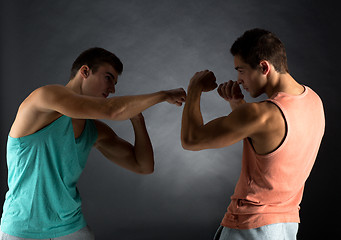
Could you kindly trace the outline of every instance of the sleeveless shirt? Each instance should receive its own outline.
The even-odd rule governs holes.
[[[305,91],[300,95],[294,96],[281,92],[277,93],[266,101],[270,102],[276,105],[281,111],[286,123],[286,135],[280,146],[271,153],[264,155],[260,155],[256,153],[248,138],[243,140],[243,150],[242,167],[240,177],[236,185],[234,193],[231,198],[231,202],[223,219],[221,225],[226,227],[238,229],[246,229],[257,228],[268,224],[288,222],[300,222],[299,215],[300,203],[302,199],[304,185],[310,173],[316,158],[324,132],[325,124],[324,112],[322,102],[318,95],[308,87],[305,86]]]
[[[81,211],[81,201],[79,193],[76,187],[77,182],[86,163],[90,150],[97,138],[97,130],[93,120],[86,120],[85,126],[81,135],[75,140],[71,118],[63,115],[47,126],[33,134],[19,138],[13,138],[8,135],[7,150],[8,180],[9,190],[6,195],[1,222],[1,230],[7,234],[23,238],[54,238],[70,234],[86,226],[85,220]]]

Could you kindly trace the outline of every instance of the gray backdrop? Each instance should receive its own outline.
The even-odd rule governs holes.
[[[326,116],[326,132],[317,161],[306,186],[301,212],[299,239],[307,239],[318,234],[332,234],[338,227],[332,217],[340,215],[337,201],[340,197],[338,171],[337,136],[339,132],[337,128],[337,89],[340,85],[337,73],[339,48],[336,6],[329,1],[248,1],[244,0],[236,1],[182,1],[178,0],[166,1],[16,1],[2,1],[0,6],[1,28],[1,73],[0,178],[0,202],[2,206],[7,188],[6,145],[7,135],[19,105],[29,93],[38,87],[49,84],[67,84],[71,64],[81,51],[94,46],[104,47],[118,55],[124,64],[124,71],[117,86],[117,95],[140,94],[178,87],[186,88],[190,78],[197,71],[209,69],[216,74],[218,83],[236,78],[232,57],[229,53],[229,47],[245,30],[256,27],[265,28],[274,32],[280,37],[286,46],[290,71],[298,81],[316,90],[324,101]],[[241,153],[241,143],[224,149],[193,152],[182,150],[180,142],[180,128],[182,109],[166,103],[162,103],[143,112],[154,148],[156,164],[154,175],[140,176],[118,167],[105,159],[95,150],[91,152],[88,163],[79,183],[79,187],[83,200],[83,209],[87,220],[99,240],[106,239],[136,240],[151,239],[212,239],[227,207],[240,171]],[[214,92],[203,94],[202,107],[205,122],[230,112],[230,107]],[[106,122],[122,137],[133,143],[133,131],[129,121],[117,122]]]

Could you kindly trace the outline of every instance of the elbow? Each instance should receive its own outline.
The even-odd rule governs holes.
[[[137,174],[145,175],[149,175],[153,173],[154,171],[154,166],[147,168],[141,168],[135,172],[139,173]]]
[[[125,108],[123,107],[109,107],[108,112],[107,110],[107,115],[109,120],[120,121],[129,119],[127,116],[126,118],[124,114],[125,112]]]
[[[181,138],[181,144],[183,149],[187,150],[191,150],[191,145],[189,140],[184,138]]]
[[[183,149],[191,151],[199,151],[203,149],[199,146],[201,146],[199,141],[194,139],[190,139],[189,137],[182,137],[181,140],[181,144],[183,148]]]
[[[104,115],[104,117],[102,118],[109,120],[120,121],[129,119],[129,115],[128,117],[126,110],[127,108],[126,104],[123,103],[119,101],[118,102],[116,98],[110,98],[103,100],[105,101],[103,105],[102,106],[102,112]]]
[[[135,170],[136,173],[143,175],[148,175],[153,173],[154,171],[154,164],[155,166],[154,158],[152,157],[147,160],[149,161],[144,161],[144,164],[137,163]]]
[[[150,170],[145,170],[139,173],[142,175],[149,175],[153,173],[154,171],[154,169]]]

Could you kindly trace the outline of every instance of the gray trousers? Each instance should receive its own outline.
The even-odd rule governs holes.
[[[296,240],[296,236],[298,231],[298,223],[279,223],[275,224],[272,224],[253,229],[231,229],[226,227],[220,226],[217,231],[215,235],[214,240],[268,240]]]
[[[95,237],[93,233],[88,226],[78,231],[68,235],[60,237],[47,239],[42,239],[45,240],[95,240]],[[30,238],[22,238],[9,235],[5,233],[3,233],[0,229],[0,240],[34,240]]]

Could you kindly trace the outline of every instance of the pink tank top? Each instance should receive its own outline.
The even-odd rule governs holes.
[[[240,177],[236,185],[234,194],[231,198],[231,202],[223,219],[221,225],[231,228],[240,229],[246,229],[257,228],[268,224],[288,222],[300,222],[299,213],[299,205],[302,199],[304,185],[310,173],[316,158],[324,132],[325,122],[323,107],[322,102],[318,95],[308,87],[305,86],[305,90],[300,96],[294,96],[281,92],[277,93],[268,100],[278,106],[282,112],[286,122],[287,128],[287,132],[284,140],[280,146],[274,151],[266,155],[260,155],[255,152],[248,139],[244,139],[242,166]]]

